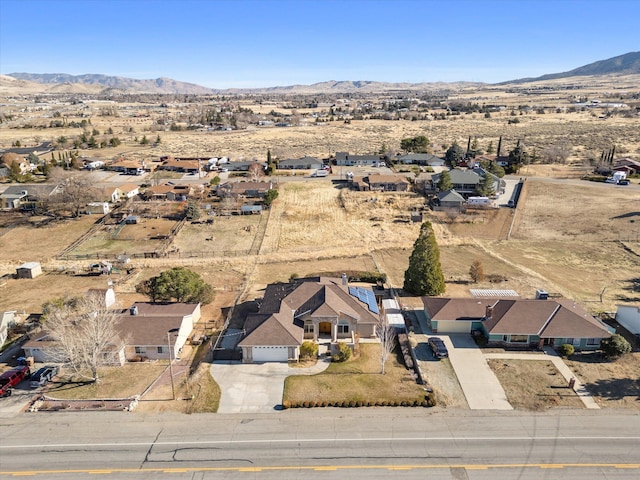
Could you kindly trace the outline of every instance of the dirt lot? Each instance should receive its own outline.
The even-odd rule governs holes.
[[[20,225],[13,228],[3,225],[0,229],[0,249],[2,253],[0,263],[2,273],[15,273],[15,267],[24,262],[31,261],[46,262],[87,231],[97,220],[98,216],[84,216],[79,218],[46,223],[42,222],[49,217],[19,217]],[[15,217],[8,213],[9,225],[15,223]],[[0,218],[4,217],[5,213],[0,213]]]
[[[565,380],[552,363],[547,361],[506,360],[488,359],[488,363],[500,381],[505,391],[508,400],[514,408],[537,411],[560,407],[580,409],[585,406],[572,389],[568,388]]]
[[[636,352],[624,356],[617,360],[612,362],[605,360],[597,353],[585,353],[572,355],[566,362],[582,381],[601,407],[610,408],[640,409],[640,353]]]
[[[140,219],[140,223],[136,224],[114,225],[106,225],[70,253],[78,255],[92,254],[103,255],[128,254],[151,252],[161,249],[164,239],[175,225],[176,221],[159,218],[161,219]]]
[[[213,224],[193,224],[187,223],[179,233],[173,242],[173,246],[178,249],[181,255],[201,254],[206,255],[216,254],[221,256],[226,252],[248,252],[251,248],[258,232],[259,222],[266,222],[267,214],[263,215],[241,215],[219,216],[214,217]]]

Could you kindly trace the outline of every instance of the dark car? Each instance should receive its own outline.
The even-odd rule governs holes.
[[[435,357],[439,359],[448,357],[448,351],[445,344],[444,344],[443,340],[437,337],[432,337],[427,340]]]
[[[618,182],[618,185],[629,185],[630,183],[630,181],[626,179],[623,179]]]
[[[58,366],[45,366],[36,371],[30,378],[30,388],[36,388],[44,385],[54,378],[58,372]]]

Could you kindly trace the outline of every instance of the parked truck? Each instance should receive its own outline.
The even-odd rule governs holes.
[[[311,176],[314,177],[324,177],[328,176],[329,172],[328,171],[323,169],[319,169],[314,171]]]
[[[30,375],[30,371],[28,367],[24,365],[22,366],[15,367],[5,372],[0,375],[0,397],[6,397],[11,395],[13,388]]]

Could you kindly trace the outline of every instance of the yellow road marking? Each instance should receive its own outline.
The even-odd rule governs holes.
[[[23,476],[62,474],[106,474],[129,473],[140,473],[144,474],[155,473],[215,472],[252,472],[273,471],[294,470],[301,471],[306,470],[315,471],[359,470],[374,469],[397,470],[421,470],[453,468],[463,468],[468,470],[522,468],[559,469],[564,468],[605,468],[628,469],[640,469],[640,464],[616,464],[612,463],[570,464],[444,464],[422,465],[355,465],[333,466],[329,465],[301,466],[273,466],[251,467],[203,467],[128,469],[90,469],[56,470],[12,471],[0,471],[0,475]]]

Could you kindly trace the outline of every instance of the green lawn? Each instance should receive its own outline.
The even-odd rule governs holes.
[[[394,353],[387,361],[385,375],[381,375],[380,354],[380,344],[361,344],[359,357],[344,363],[333,362],[323,373],[310,376],[291,376],[286,379],[283,398],[283,405],[306,406],[307,401],[311,406],[341,406],[345,403],[355,402],[353,406],[368,405],[385,405],[406,402],[411,405],[420,404],[425,400],[425,392],[422,386],[418,385]]]

